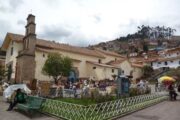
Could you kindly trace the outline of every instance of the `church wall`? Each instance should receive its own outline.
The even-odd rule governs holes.
[[[130,63],[131,62],[129,62],[126,60],[121,63],[117,65],[116,66],[120,68],[121,68],[122,71],[124,71],[124,75],[130,75],[130,73],[133,69]]]
[[[11,78],[14,79],[15,77],[16,63],[17,59],[15,58],[18,56],[18,52],[23,49],[22,48],[22,46],[23,48],[22,43],[13,42],[11,41],[7,49],[6,57],[5,64],[7,69],[7,65],[12,64],[12,74]],[[13,55],[11,55],[11,49],[13,46]]]
[[[91,64],[87,63],[87,69],[88,67],[87,72],[89,78],[95,80],[101,80],[108,79],[112,80],[112,78],[113,80],[112,75],[118,75],[118,69],[114,68],[105,67]],[[112,68],[114,71],[115,72],[112,72]],[[95,69],[92,68],[96,67],[95,68]]]
[[[76,67],[78,69],[79,73],[79,77],[82,78],[86,78],[93,77],[94,75],[93,71],[94,72],[98,75],[96,76],[98,80],[106,79],[112,79],[112,75],[118,73],[118,71],[119,70],[115,69],[113,74],[112,72],[112,68],[101,67],[97,66],[98,69],[94,70],[93,69],[93,65],[90,65],[90,66],[85,62],[87,61],[98,62],[98,60],[99,58],[91,56],[90,56],[79,54],[63,51],[57,51],[57,50],[53,52],[57,52],[64,56],[67,56],[71,58],[72,59],[80,60],[80,62],[73,62],[73,67]],[[47,58],[48,54],[48,53],[37,51],[36,52],[36,57],[35,59],[36,63],[36,67],[35,78],[39,80],[52,80],[52,78],[43,74],[42,73],[42,69],[45,62]],[[43,56],[44,53],[44,58]]]
[[[142,68],[135,67],[137,68],[133,68],[133,78],[131,79],[136,80],[138,78],[142,77],[143,74],[142,69]]]
[[[87,66],[86,61],[98,62],[99,59],[102,59],[97,57],[86,55],[85,55],[74,53],[64,51],[60,51],[58,52],[64,56],[67,56],[73,59],[76,59],[81,61],[79,64],[79,68],[78,66],[79,70],[79,77],[83,77],[82,78],[89,76],[87,74]]]
[[[48,56],[48,54],[46,53],[41,52],[37,51],[35,53],[35,67],[36,65],[35,70],[35,77],[37,80],[41,80],[46,81],[52,80],[52,78],[48,76],[43,74],[42,71],[43,66]],[[44,53],[44,58],[43,56]]]

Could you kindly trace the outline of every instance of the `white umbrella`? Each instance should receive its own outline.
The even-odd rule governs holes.
[[[15,85],[11,85],[6,88],[3,93],[4,100],[5,99],[10,98],[14,91],[18,89],[19,89],[23,90],[26,94],[30,94],[31,92],[31,90],[25,85],[27,84],[13,84]]]

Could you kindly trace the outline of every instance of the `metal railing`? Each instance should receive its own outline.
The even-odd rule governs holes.
[[[167,93],[154,93],[156,94],[151,94],[143,95],[132,97],[121,99],[116,100],[102,103],[85,106],[84,105],[80,105],[69,103],[64,102],[56,100],[46,99],[46,101],[42,104],[41,111],[48,114],[56,116],[62,118],[70,120],[101,120],[108,119],[121,116],[130,112],[136,111],[138,110],[146,107],[160,102],[164,100],[168,99]]]

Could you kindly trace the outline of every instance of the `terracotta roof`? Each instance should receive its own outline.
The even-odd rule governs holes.
[[[131,66],[134,67],[143,68],[145,66],[143,64],[131,63]]]
[[[119,60],[115,60],[117,61],[112,60],[106,63],[107,64],[109,65],[120,64],[126,60],[128,59],[121,59]]]
[[[134,58],[129,59],[133,62],[147,62],[145,63],[150,62],[156,61],[159,57],[148,58],[146,59],[143,57],[137,57],[135,58]]]
[[[95,48],[95,51],[97,51],[107,55],[118,57],[122,58],[126,58],[126,57],[117,53],[110,51],[104,50],[97,48]]]
[[[159,62],[170,61],[178,59],[180,59],[180,56],[176,56],[178,57],[165,58],[159,58],[157,61]]]
[[[157,61],[159,59],[157,58],[150,58],[142,60],[142,62],[148,63],[149,62]]]
[[[118,67],[111,65],[109,65],[101,63],[94,62],[90,61],[85,61],[88,63],[99,66],[104,67],[112,68],[119,69]]]
[[[174,53],[179,52],[180,54],[180,47],[176,47],[178,48],[169,49],[165,51],[165,54],[172,53]]]
[[[91,50],[84,48],[73,46],[66,44],[62,44],[51,41],[49,41],[42,39],[38,39],[37,37],[36,46],[43,47],[45,48],[56,49],[69,52],[81,54],[93,56],[101,58],[106,58],[101,54],[99,53],[94,50]],[[11,39],[12,40],[18,42],[22,42],[24,36],[22,35],[11,33],[7,33],[7,37],[8,35]]]
[[[36,47],[36,50],[39,51],[47,53],[53,53],[55,52],[51,49],[46,49],[38,47]]]

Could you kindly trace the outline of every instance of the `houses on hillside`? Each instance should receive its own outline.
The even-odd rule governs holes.
[[[180,66],[180,47],[176,47],[178,48],[167,49],[159,51],[160,52],[154,51],[150,51],[146,54],[145,54],[142,56],[130,57],[130,61],[137,64],[146,65],[152,66],[152,67],[154,70],[162,68],[176,68]]]
[[[159,56],[156,60],[155,58],[151,63],[151,67],[152,65],[153,69],[166,68],[164,67],[172,68],[176,68],[180,66],[180,47],[176,47],[178,48],[169,49],[163,50],[165,51],[161,51],[157,54],[159,54]]]

